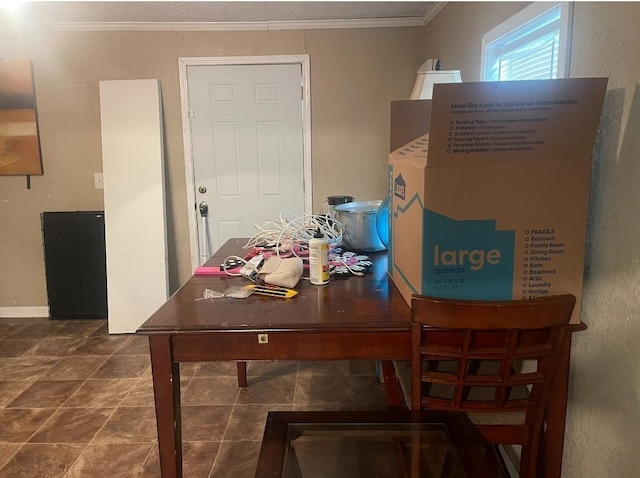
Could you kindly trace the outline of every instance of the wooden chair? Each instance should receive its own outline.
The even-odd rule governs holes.
[[[411,407],[415,409],[463,410],[491,444],[518,444],[522,446],[519,478],[534,478],[542,467],[544,453],[539,453],[544,433],[545,413],[561,348],[568,331],[568,325],[576,300],[573,295],[517,301],[469,301],[445,299],[414,295],[412,301]]]

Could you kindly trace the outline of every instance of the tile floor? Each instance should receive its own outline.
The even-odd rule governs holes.
[[[0,319],[0,478],[147,478],[160,477],[150,365],[146,337],[131,335],[108,335],[106,320]],[[190,363],[181,365],[184,478],[250,478],[254,476],[267,410],[386,409],[384,390],[376,377],[374,362],[251,362],[248,366],[248,388],[237,388],[235,363]]]

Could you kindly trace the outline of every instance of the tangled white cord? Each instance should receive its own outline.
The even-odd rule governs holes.
[[[309,240],[313,238],[318,228],[331,245],[339,245],[342,241],[344,226],[331,215],[309,215],[297,216],[288,212],[281,212],[279,217],[261,226],[255,225],[257,232],[249,239],[244,248],[248,249],[261,246],[275,247],[278,257],[282,251],[290,251],[297,256],[301,248],[307,249]]]
[[[241,257],[234,255],[231,256],[227,256],[224,260],[222,266],[222,270],[227,274],[225,275],[234,276],[241,276],[243,275],[239,272],[235,273],[230,272],[227,267],[226,265],[228,261],[232,259],[239,263],[243,264],[243,265],[247,263],[247,261]]]

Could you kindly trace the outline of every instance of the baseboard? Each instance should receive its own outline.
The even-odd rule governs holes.
[[[22,318],[49,317],[49,309],[47,306],[31,307],[28,306],[24,307],[0,307],[0,318]]]

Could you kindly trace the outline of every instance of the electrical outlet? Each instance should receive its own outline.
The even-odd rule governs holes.
[[[94,183],[95,189],[104,189],[103,180],[103,173],[101,172],[98,172],[94,173]]]

